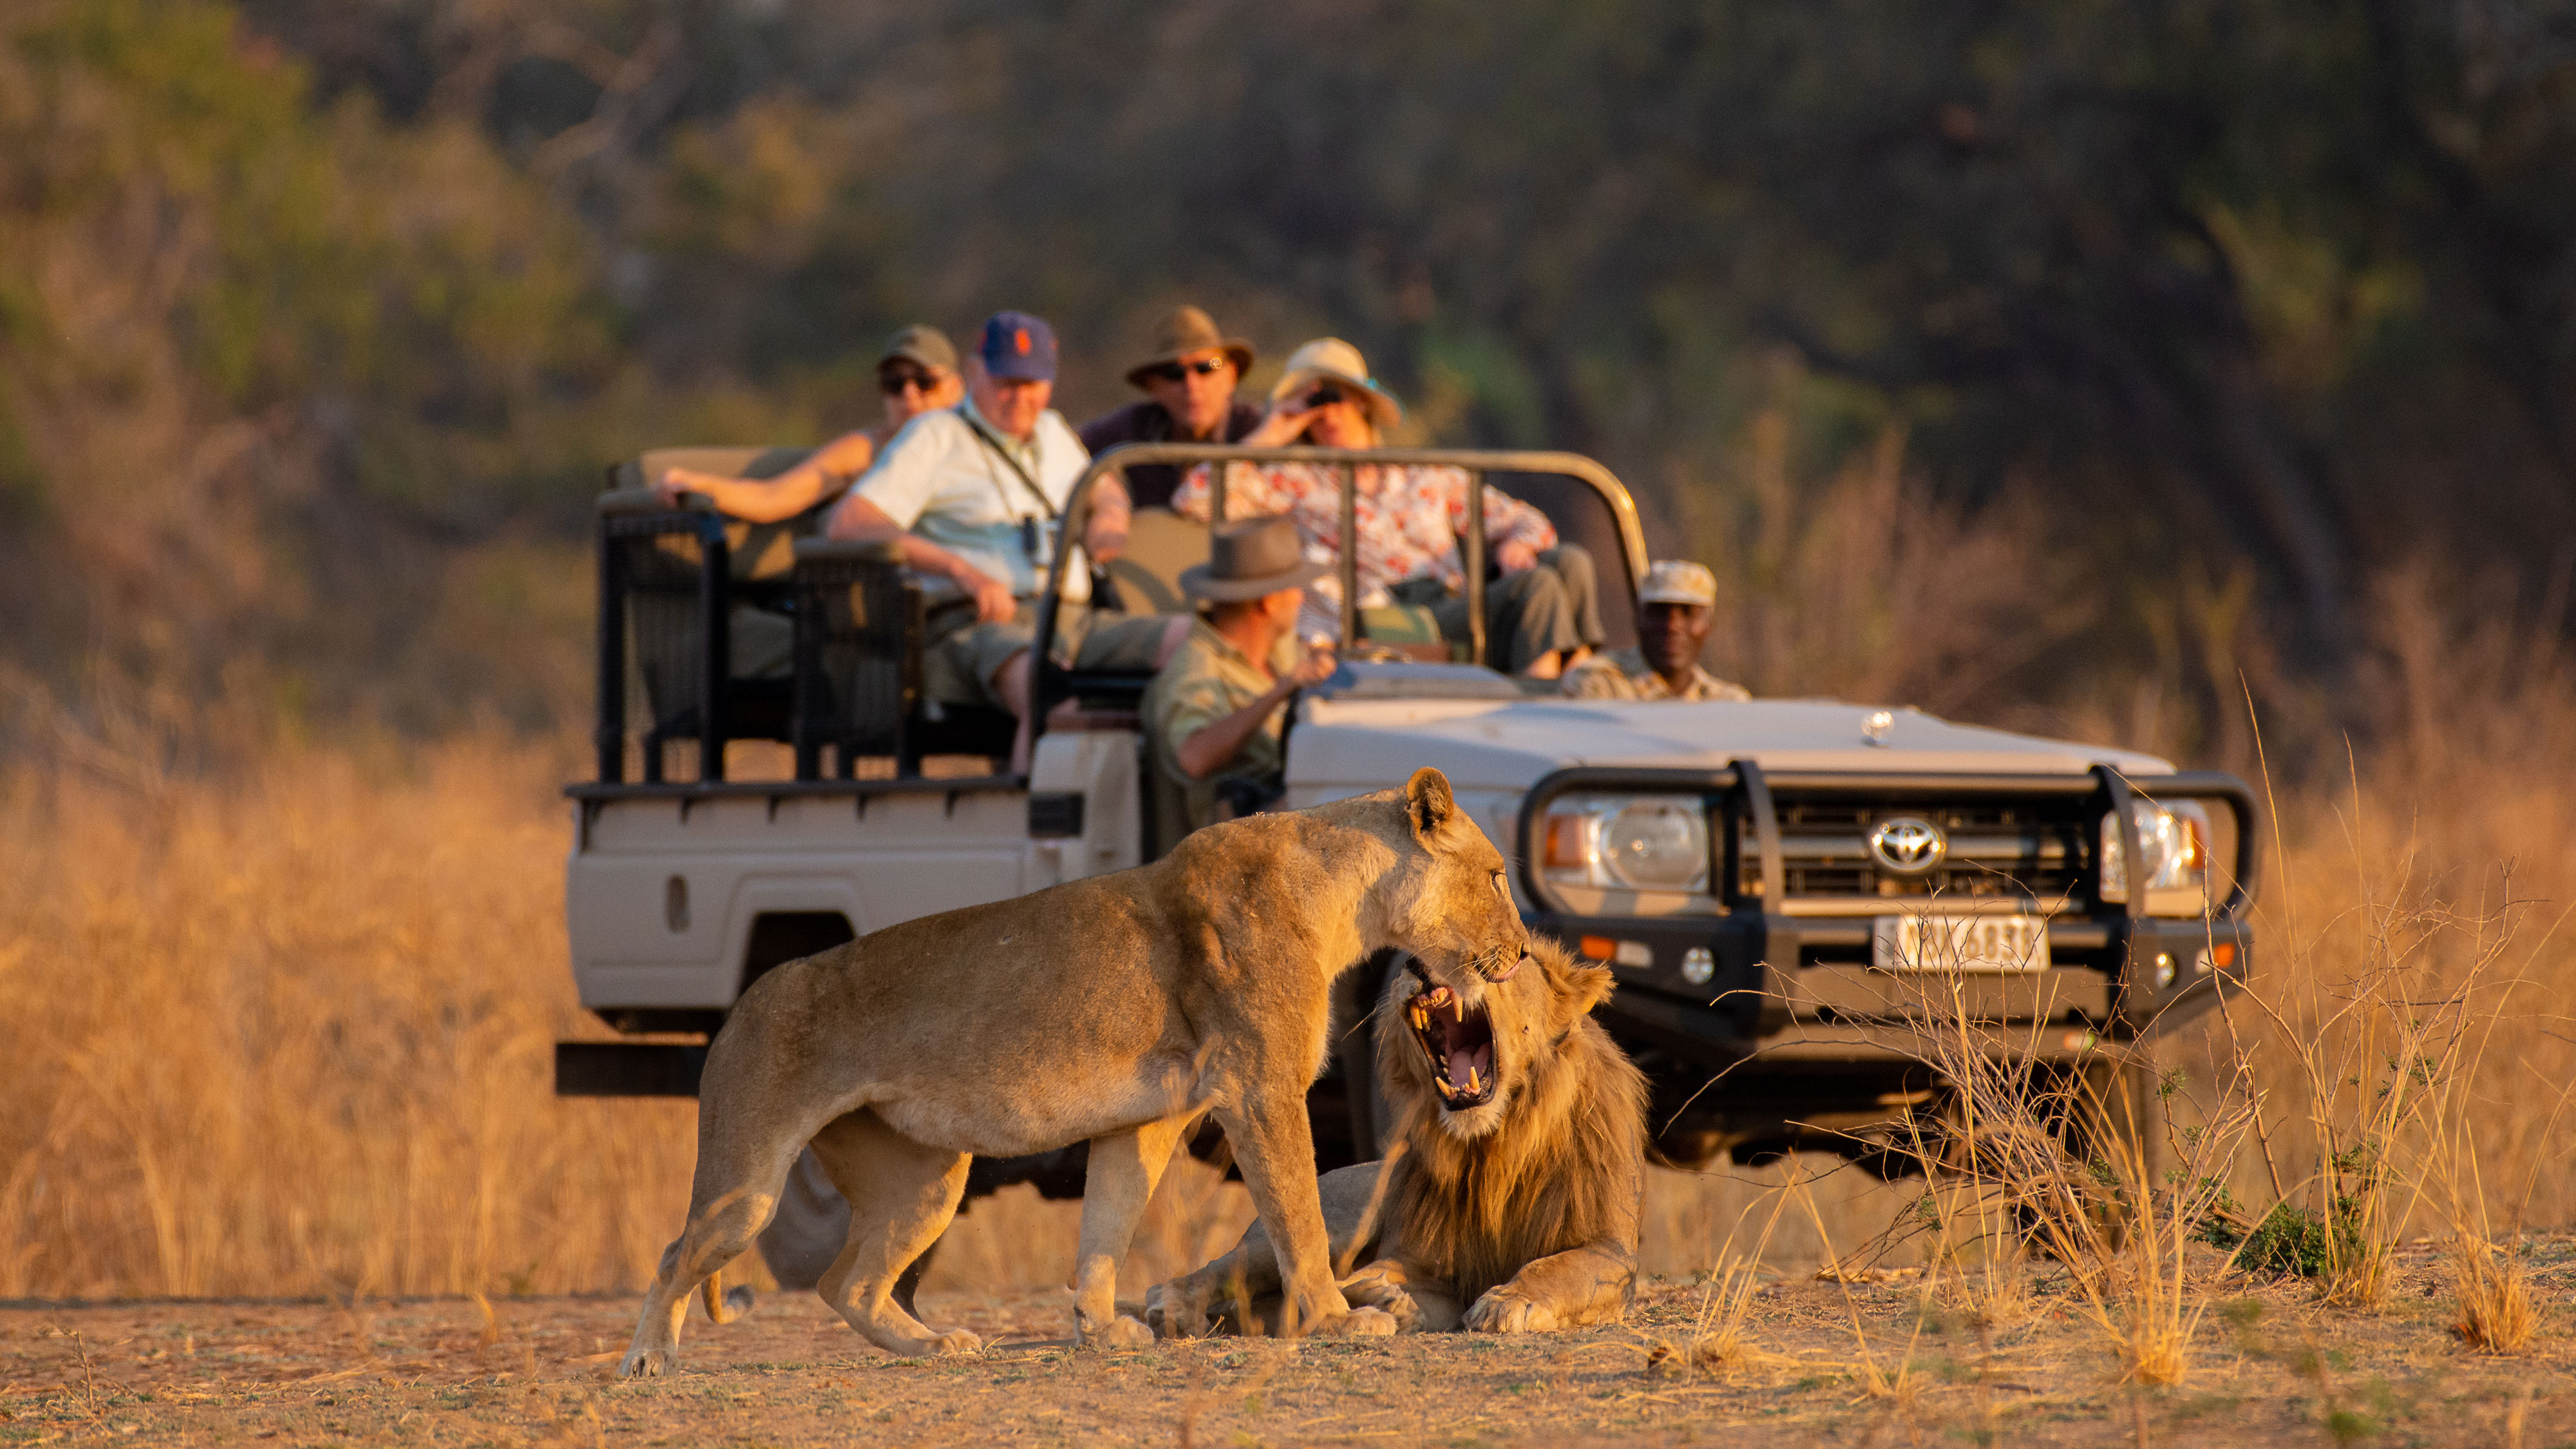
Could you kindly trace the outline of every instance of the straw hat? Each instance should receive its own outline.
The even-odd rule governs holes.
[[[1210,531],[1210,562],[1183,569],[1178,581],[1183,592],[1196,598],[1222,602],[1246,601],[1306,585],[1330,570],[1331,565],[1306,560],[1295,523],[1285,516],[1275,515],[1220,524]]]
[[[1207,313],[1196,306],[1183,305],[1159,320],[1152,339],[1153,354],[1130,368],[1124,377],[1132,386],[1143,387],[1147,372],[1185,356],[1209,349],[1222,349],[1234,364],[1238,377],[1250,370],[1255,354],[1252,346],[1246,339],[1225,337]]]
[[[1299,347],[1288,360],[1285,374],[1270,393],[1274,403],[1308,391],[1317,383],[1333,382],[1366,401],[1379,428],[1390,428],[1402,420],[1402,408],[1395,398],[1370,377],[1364,358],[1357,348],[1343,340],[1328,337],[1314,340]]]

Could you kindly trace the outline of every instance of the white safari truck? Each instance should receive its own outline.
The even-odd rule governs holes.
[[[1613,967],[1621,985],[1600,1016],[1652,1080],[1654,1149],[1677,1166],[1821,1149],[1902,1171],[1908,1114],[1941,1112],[1947,1087],[1917,1053],[1917,1021],[1932,994],[2043,1070],[2098,1070],[2118,1045],[2204,1006],[2248,965],[2256,804],[2243,782],[2141,754],[1952,723],[1891,702],[1599,703],[1534,694],[1482,664],[1483,638],[1445,645],[1409,616],[1354,608],[1346,544],[1340,671],[1289,704],[1285,805],[1295,808],[1392,786],[1431,764],[1516,867],[1515,896],[1530,925]],[[757,475],[791,466],[798,453],[674,448],[619,465],[600,503],[597,778],[576,784],[566,903],[580,1001],[623,1039],[559,1045],[556,1090],[579,1095],[693,1094],[706,1043],[751,981],[778,964],[908,919],[1140,865],[1173,845],[1175,811],[1152,771],[1135,712],[1146,678],[1037,670],[1044,721],[1027,776],[1005,772],[1011,720],[920,699],[921,597],[887,553],[657,505],[642,481],[672,462]],[[1648,563],[1631,495],[1597,462],[1565,453],[1140,446],[1105,453],[1078,482],[1064,517],[1076,521],[1097,478],[1132,464],[1303,459],[1342,470],[1365,464],[1454,464],[1537,506],[1598,557],[1613,645],[1633,641],[1634,591]],[[1338,1049],[1310,1099],[1320,1168],[1378,1155],[1370,1035],[1337,1031]],[[1179,570],[1207,556],[1204,526],[1148,509],[1108,575],[1127,611],[1180,611]],[[1030,1177],[1051,1193],[1079,1193],[1079,1155],[975,1165],[974,1188]],[[1373,1001],[1389,965],[1375,960],[1344,976],[1337,1010],[1353,1019]],[[1487,578],[1480,491],[1458,545],[1473,595]],[[1051,577],[1065,577],[1068,526]]]

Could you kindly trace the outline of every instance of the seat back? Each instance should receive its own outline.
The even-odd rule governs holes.
[[[1188,568],[1208,561],[1210,554],[1207,526],[1181,516],[1167,508],[1151,507],[1135,510],[1127,550],[1105,568],[1116,581],[1131,613],[1190,613],[1193,604],[1178,586],[1181,573]]]
[[[794,740],[799,778],[818,778],[822,745],[834,745],[840,777],[851,778],[861,757],[891,757],[901,769],[910,754],[907,727],[920,694],[922,598],[904,576],[899,546],[883,543],[864,544],[808,539],[794,545],[796,591]]]
[[[728,477],[764,479],[778,476],[813,456],[811,448],[751,447],[672,447],[652,449],[609,469],[610,492],[602,498],[603,512],[613,504],[645,509],[661,508],[650,489],[650,481],[672,466]],[[813,534],[820,510],[811,510],[794,518],[761,525],[731,518],[726,521],[731,577],[737,582],[785,582],[794,567],[792,548],[795,539]]]

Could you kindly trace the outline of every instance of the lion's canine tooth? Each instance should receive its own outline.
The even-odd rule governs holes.
[[[1463,1025],[1464,1017],[1464,1005],[1463,998],[1457,998],[1452,1002],[1457,1022]]]
[[[1471,1064],[1469,1071],[1469,1076],[1466,1090],[1471,1095],[1481,1090],[1480,1082],[1477,1071]]]

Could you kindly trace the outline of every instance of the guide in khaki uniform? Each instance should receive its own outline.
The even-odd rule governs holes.
[[[1304,559],[1293,521],[1276,516],[1221,525],[1211,531],[1211,562],[1183,571],[1180,588],[1208,604],[1177,655],[1158,673],[1142,707],[1166,799],[1178,796],[1182,821],[1163,811],[1164,839],[1264,807],[1280,793],[1284,768],[1281,708],[1296,689],[1325,679],[1335,666],[1330,654],[1318,650],[1296,658],[1294,632],[1305,585],[1326,572],[1329,565]]]
[[[1696,662],[1713,626],[1716,581],[1711,571],[1696,562],[1667,560],[1653,563],[1639,591],[1638,627],[1641,647],[1591,657],[1567,672],[1560,681],[1562,694],[1582,698],[1624,700],[1743,701],[1751,695],[1740,685],[1715,677]]]

